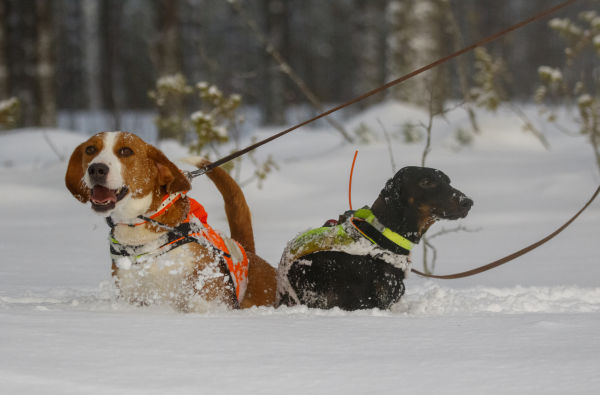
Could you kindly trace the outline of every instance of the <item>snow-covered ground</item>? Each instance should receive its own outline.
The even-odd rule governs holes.
[[[2,394],[256,394],[497,393],[599,393],[600,389],[600,267],[599,240],[600,202],[596,202],[570,228],[542,248],[495,270],[468,279],[431,281],[412,276],[406,281],[407,295],[390,311],[326,311],[292,308],[182,314],[161,307],[137,308],[117,301],[110,279],[106,224],[71,196],[63,185],[66,163],[59,160],[40,131],[20,130],[0,135],[0,389]],[[511,112],[479,115],[482,131],[471,147],[458,149],[451,136],[456,127],[469,125],[465,112],[458,108],[444,120],[436,120],[428,165],[445,170],[457,187],[476,201],[468,217],[459,222],[475,232],[457,232],[433,239],[439,254],[436,273],[451,273],[484,264],[541,238],[568,219],[586,201],[600,182],[600,176],[586,140],[544,129],[553,149],[546,151],[532,135],[522,132],[519,120]],[[272,154],[280,169],[266,179],[261,190],[254,183],[244,188],[253,212],[258,253],[276,266],[286,241],[308,227],[316,226],[346,210],[349,167],[355,147],[341,142],[336,132],[305,128],[258,149],[257,158]],[[405,122],[418,120],[422,112],[390,101],[349,120],[346,125],[351,131],[364,122],[380,137],[378,142],[361,146],[355,171],[352,202],[355,207],[371,203],[392,173],[388,151],[379,122],[392,134]],[[220,194],[205,178],[196,179],[192,195],[205,205],[212,226],[227,230]],[[397,166],[420,164],[423,142],[409,145],[394,139],[392,148]],[[84,138],[81,133],[48,130],[47,135],[59,153],[66,157]],[[160,146],[174,161],[188,153],[172,142]],[[449,222],[435,225],[429,233],[457,225]],[[420,268],[421,251],[418,247],[412,259],[416,267]],[[258,130],[259,139],[278,130]],[[243,169],[244,177],[251,169],[247,161]]]

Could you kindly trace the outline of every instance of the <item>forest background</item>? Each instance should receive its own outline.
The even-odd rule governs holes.
[[[551,5],[548,0],[342,0],[330,1],[308,0],[80,0],[0,0],[0,101],[13,97],[19,101],[19,112],[9,127],[52,126],[89,132],[116,129],[136,129],[147,137],[154,124],[148,116],[157,113],[156,104],[149,94],[162,76],[180,74],[190,83],[203,81],[218,86],[224,93],[239,93],[245,107],[254,109],[254,125],[280,125],[298,120],[300,114],[316,113],[323,104],[342,102],[510,25]],[[540,65],[558,67],[564,64],[564,44],[545,22],[532,24],[486,47],[490,59],[501,59],[501,72],[496,73],[493,89],[503,100],[530,102],[540,82],[534,77]],[[478,70],[476,54],[470,53],[431,73],[354,106],[350,111],[357,111],[376,102],[392,98],[424,106],[428,105],[433,94],[438,107],[448,100],[470,102]],[[582,70],[581,81],[598,81],[598,56],[585,56],[574,67]],[[560,16],[575,20],[581,11],[592,9],[599,3],[583,0],[560,12]],[[190,112],[199,105],[197,99],[179,103]],[[290,69],[305,88],[290,78]],[[307,91],[315,97],[310,101]]]

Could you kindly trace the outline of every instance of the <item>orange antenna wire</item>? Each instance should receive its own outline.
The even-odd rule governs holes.
[[[349,201],[349,207],[351,211],[352,209],[353,211],[351,198],[352,194],[352,181],[354,168],[358,152],[356,149],[352,163],[350,174],[349,183],[349,197],[348,195]]]

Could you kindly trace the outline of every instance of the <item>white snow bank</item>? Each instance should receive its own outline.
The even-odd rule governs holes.
[[[349,312],[338,309],[326,310],[312,309],[302,306],[275,308],[257,308],[241,311],[224,311],[220,309],[209,310],[206,314],[216,316],[236,317],[262,315],[301,315],[306,317],[315,316],[393,316],[397,315],[414,317],[425,316],[443,316],[489,314],[518,314],[541,313],[549,314],[568,313],[600,313],[600,288],[569,286],[541,287],[526,287],[520,286],[503,288],[478,286],[460,289],[442,286],[434,282],[428,282],[424,285],[410,288],[401,300],[389,311],[382,311],[377,309]],[[35,311],[61,311],[152,312],[175,313],[168,307],[138,307],[132,306],[118,299],[116,290],[110,281],[104,281],[98,289],[78,289],[58,288],[35,292],[29,291],[22,295],[0,295],[0,310]]]
[[[502,288],[483,287],[481,286],[462,289],[441,286],[437,283],[430,282],[425,286],[411,288],[403,298],[394,308],[394,312],[402,312],[412,315],[438,315],[461,314],[490,313],[518,314],[529,313],[562,313],[567,312],[588,313],[600,311],[600,288],[587,288],[572,286],[544,287],[525,287],[521,286]]]
[[[302,307],[188,314],[179,314],[166,307],[140,307],[117,301],[111,279],[106,224],[86,206],[75,200],[64,187],[65,161],[61,162],[39,131],[22,130],[0,135],[0,279],[0,380],[4,394],[229,394],[233,393],[292,394],[443,393],[447,394],[598,393],[600,389],[600,271],[598,247],[599,202],[595,202],[582,217],[553,241],[505,266],[468,279],[453,281],[425,281],[413,275],[406,279],[406,294],[391,311],[370,310],[354,312],[313,310]],[[515,250],[549,233],[576,211],[600,181],[599,173],[587,140],[544,130],[553,149],[545,152],[537,140],[521,131],[517,117],[509,112],[478,113],[482,132],[470,147],[454,151],[452,131],[469,124],[466,113],[459,108],[434,124],[433,145],[427,164],[441,169],[476,203],[467,218],[459,222],[477,233],[458,232],[434,239],[439,254],[436,272],[447,273],[469,269]],[[281,170],[268,175],[261,190],[253,183],[244,189],[251,210],[258,254],[276,266],[286,243],[299,232],[347,210],[348,174],[355,147],[360,149],[353,185],[353,205],[371,204],[392,172],[385,138],[360,148],[343,143],[335,130],[304,128],[259,149],[255,154],[260,159],[272,154]],[[378,133],[380,120],[391,134],[407,120],[423,121],[423,111],[390,101],[358,115],[347,124],[349,131],[362,122]],[[222,198],[205,176],[195,180],[191,195],[205,205],[213,228],[227,230]],[[424,143],[407,144],[396,138],[391,144],[397,167],[419,164]],[[87,136],[50,130],[47,134],[65,158]],[[174,160],[189,155],[187,149],[171,141],[159,145]],[[413,266],[421,268],[421,247],[414,249]],[[433,233],[458,223],[445,222],[430,229]],[[248,177],[253,168],[245,160],[241,178]],[[280,130],[261,129],[258,137],[267,137]]]
[[[0,148],[0,170],[3,168],[20,168],[37,169],[56,164],[68,160],[75,147],[84,141],[87,137],[82,134],[78,134],[68,131],[57,129],[31,128],[18,129],[0,134],[1,141]]]

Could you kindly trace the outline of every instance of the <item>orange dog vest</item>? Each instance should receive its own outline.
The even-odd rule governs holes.
[[[239,302],[241,302],[245,293],[247,286],[249,261],[243,247],[236,241],[229,238],[223,237],[208,224],[207,219],[207,214],[203,206],[194,199],[189,198],[190,204],[190,210],[187,218],[183,223],[191,223],[194,228],[194,218],[198,219],[202,225],[200,229],[192,229],[195,231],[189,234],[190,236],[207,240],[218,250],[222,252],[236,290],[236,295]]]
[[[113,261],[126,257],[135,263],[141,258],[151,254],[156,256],[161,255],[188,242],[196,242],[206,246],[225,262],[235,289],[238,302],[243,300],[247,287],[249,262],[245,251],[239,243],[232,239],[222,236],[207,223],[207,214],[203,206],[194,199],[189,198],[190,208],[186,220],[176,227],[172,228],[161,224],[154,220],[186,193],[178,194],[165,196],[161,205],[156,213],[147,218],[141,218],[145,222],[135,223],[128,226],[138,226],[150,221],[168,230],[165,236],[166,240],[159,248],[153,251],[148,251],[142,246],[128,246],[120,244],[115,238],[112,230],[110,236],[110,250]],[[113,229],[112,221],[108,217],[107,221]]]

